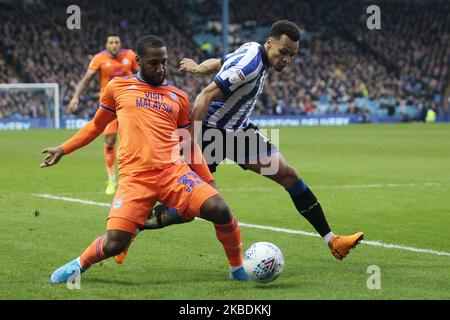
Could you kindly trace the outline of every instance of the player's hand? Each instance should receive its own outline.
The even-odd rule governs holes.
[[[42,153],[46,155],[43,161],[40,166],[42,168],[48,167],[56,164],[61,158],[65,153],[61,147],[50,147],[43,150]]]
[[[198,65],[195,61],[189,58],[183,58],[180,63],[180,66],[179,71],[181,72],[196,73],[196,69]]]
[[[72,113],[75,113],[77,111],[79,100],[79,99],[75,97],[73,98],[72,99],[69,104],[69,108]]]

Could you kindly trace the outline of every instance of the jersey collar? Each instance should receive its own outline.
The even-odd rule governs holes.
[[[269,62],[268,57],[265,51],[264,45],[261,45],[262,55],[262,59],[263,63],[267,66],[269,66]]]
[[[162,84],[158,86],[155,86],[148,83],[143,79],[139,76],[139,73],[136,73],[136,78],[141,82],[142,82],[151,86],[157,87],[164,86],[168,86],[169,84],[169,83],[165,78]]]

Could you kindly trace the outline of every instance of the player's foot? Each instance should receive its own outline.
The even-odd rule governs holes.
[[[358,232],[349,236],[335,235],[332,237],[328,244],[332,254],[336,257],[334,258],[341,260],[345,258],[352,248],[354,248],[364,237],[363,232]]]
[[[115,180],[108,180],[107,185],[107,187],[105,191],[105,194],[109,195],[113,195],[115,193],[117,186],[117,184]]]
[[[243,266],[238,269],[232,272],[230,272],[229,278],[232,280],[237,280],[246,282],[250,282],[251,280],[251,279],[247,274],[245,271]]]
[[[157,204],[152,210],[149,216],[144,225],[144,229],[160,229],[173,224],[178,224],[183,223],[190,222],[194,220],[194,218],[186,219],[180,216],[180,212],[177,210],[169,207],[163,204]]]
[[[136,230],[136,231],[132,237],[128,245],[124,251],[123,251],[119,254],[115,256],[114,255],[114,260],[115,260],[117,264],[122,264],[126,258],[128,251],[129,248],[131,244],[132,243],[139,232],[139,230]]]
[[[65,283],[69,280],[69,278],[75,275],[76,274],[81,274],[83,271],[80,265],[79,258],[77,258],[59,268],[53,272],[51,276],[50,281],[52,284]]]

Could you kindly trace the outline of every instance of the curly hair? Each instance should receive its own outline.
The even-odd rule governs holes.
[[[286,20],[279,20],[274,23],[271,27],[270,31],[269,36],[274,38],[279,39],[283,34],[287,36],[293,41],[299,41],[300,39],[300,31],[297,25],[294,23],[290,21]]]

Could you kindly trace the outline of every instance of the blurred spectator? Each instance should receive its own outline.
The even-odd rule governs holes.
[[[289,19],[298,23],[302,31],[301,50],[285,73],[268,72],[264,91],[254,108],[254,114],[295,115],[336,114],[357,114],[368,120],[368,114],[395,117],[407,121],[414,119],[425,119],[426,110],[434,106],[436,113],[448,112],[450,108],[445,105],[444,92],[448,85],[450,56],[450,2],[444,0],[424,1],[419,0],[403,1],[376,0],[372,3],[380,6],[383,14],[381,31],[368,30],[365,25],[367,3],[359,0],[348,0],[337,5],[331,0],[286,0],[275,2],[268,0],[230,0],[230,28],[231,50],[248,41],[264,42],[271,24],[278,19]],[[209,57],[222,56],[220,36],[221,1],[179,0],[154,1],[134,0],[133,4],[116,1],[98,0],[94,2],[86,0],[76,1],[82,10],[82,30],[67,30],[65,8],[73,2],[69,0],[27,1],[0,1],[1,34],[0,53],[0,82],[58,82],[62,89],[63,107],[67,105],[92,56],[104,48],[104,36],[111,31],[121,34],[123,48],[133,48],[137,39],[148,33],[161,35],[165,39],[169,53],[168,78],[188,93],[192,102],[201,89],[211,81],[211,77],[183,74],[178,71],[179,59],[189,57],[199,62]],[[13,98],[0,94],[0,107],[8,99],[8,107],[1,110],[0,117],[8,115],[41,116],[40,98],[26,94]],[[97,109],[98,83],[93,80],[82,99],[80,116],[90,118]],[[212,36],[197,44],[193,41],[200,34]]]

